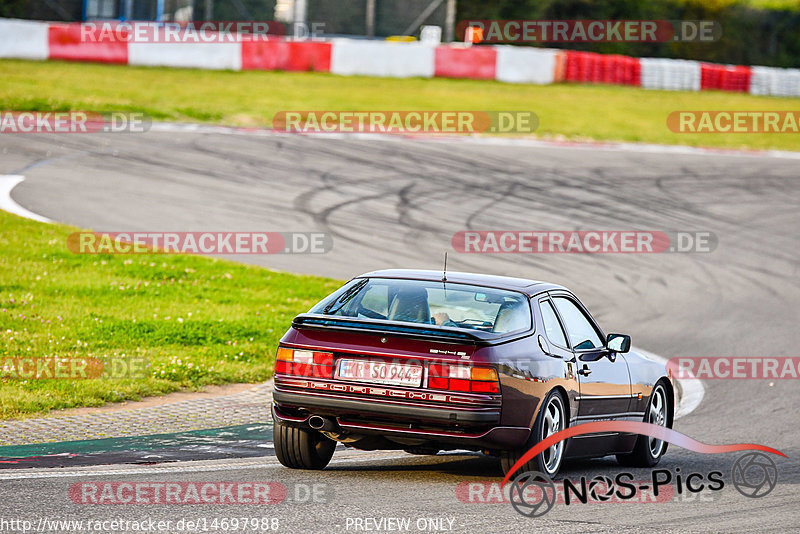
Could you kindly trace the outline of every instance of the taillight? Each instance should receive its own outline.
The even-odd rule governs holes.
[[[325,352],[313,352],[313,363],[316,365],[333,366],[333,354]]]
[[[291,349],[283,347],[279,347],[277,352],[275,368],[275,373],[320,378],[333,378],[333,354],[328,352],[323,352]]]
[[[498,393],[499,391],[498,382],[482,381],[473,381],[471,384],[471,391],[475,392],[486,393]]]
[[[499,393],[499,380],[496,370],[492,368],[473,367],[443,364],[431,364],[429,368],[428,387],[432,389],[438,389],[463,392]]]

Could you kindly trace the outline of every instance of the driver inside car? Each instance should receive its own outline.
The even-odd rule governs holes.
[[[455,322],[451,320],[448,314],[444,312],[433,314],[432,318],[433,324],[442,326],[457,327],[459,326]]]

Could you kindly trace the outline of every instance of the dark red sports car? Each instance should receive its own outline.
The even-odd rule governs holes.
[[[337,441],[359,449],[399,449],[418,454],[431,454],[448,449],[478,450],[499,457],[505,472],[538,441],[570,425],[597,420],[632,420],[672,426],[674,400],[673,385],[664,365],[630,351],[630,336],[615,334],[605,335],[583,305],[568,289],[554,284],[500,276],[412,270],[385,270],[360,275],[295,320],[278,347],[274,393],[275,451],[280,462],[290,468],[321,469],[329,463]],[[526,465],[526,470],[555,475],[565,457],[600,457],[613,454],[625,465],[653,466],[666,451],[667,444],[657,439],[630,434],[607,434],[578,437],[555,444]]]

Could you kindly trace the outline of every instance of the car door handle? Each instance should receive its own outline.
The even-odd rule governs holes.
[[[578,370],[578,374],[585,376],[589,376],[592,372],[592,371],[587,364],[584,364],[582,368]]]

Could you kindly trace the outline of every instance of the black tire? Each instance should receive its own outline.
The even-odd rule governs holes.
[[[501,466],[504,474],[508,474],[515,463],[531,448],[543,439],[552,433],[552,428],[547,428],[545,421],[548,411],[555,404],[560,414],[560,421],[558,430],[563,430],[569,425],[568,420],[565,401],[563,395],[558,390],[551,390],[544,399],[536,419],[529,440],[523,448],[501,452]],[[552,478],[558,473],[564,458],[565,441],[561,441],[552,448],[530,460],[519,469],[514,475],[529,471],[537,471],[545,474]],[[555,462],[549,461],[546,455],[554,453],[553,449],[558,449],[558,458]]]
[[[616,459],[622,466],[631,467],[652,467],[657,465],[667,450],[667,443],[639,434],[632,452],[627,454],[617,454]],[[659,381],[654,388],[645,412],[644,421],[662,425],[671,428],[672,424],[672,401],[663,382]],[[651,413],[659,393],[664,407],[663,416],[663,423],[654,421]],[[654,452],[654,445],[658,445],[658,453]]]
[[[279,421],[275,421],[274,430],[274,444],[276,456],[282,465],[295,469],[321,470],[327,466],[333,455],[336,443],[314,430],[288,426]]]

